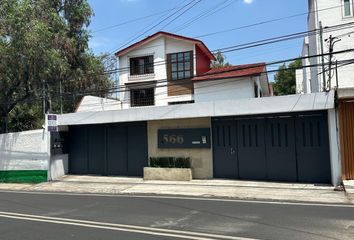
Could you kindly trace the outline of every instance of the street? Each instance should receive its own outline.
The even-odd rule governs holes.
[[[0,231],[2,240],[21,239],[35,240],[42,239],[78,239],[82,240],[95,239],[342,239],[354,239],[354,205],[338,205],[322,204],[262,202],[224,199],[191,198],[160,196],[109,195],[91,195],[48,193],[0,192]]]

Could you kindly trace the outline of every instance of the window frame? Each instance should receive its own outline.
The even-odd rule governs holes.
[[[180,52],[172,53],[168,54],[169,64],[168,68],[169,70],[169,79],[172,81],[177,81],[181,80],[190,79],[194,77],[194,62],[193,51],[186,51],[184,52]],[[188,58],[184,55],[189,54],[189,58]],[[182,58],[179,56],[182,55]],[[175,78],[174,76],[175,73]]]
[[[155,55],[151,54],[149,55],[148,55],[132,57],[129,58],[129,75],[132,76],[136,76],[150,74],[154,74],[154,56]],[[139,60],[143,60],[145,62],[141,65],[140,63],[139,65]],[[134,64],[134,60],[138,62],[138,64]]]
[[[343,0],[341,1],[342,5],[342,16],[344,19],[348,18],[352,18],[354,16],[353,12],[354,8],[354,5],[353,0],[349,0],[349,7],[350,13],[349,15],[345,15],[346,6],[345,4],[345,0]]]
[[[152,106],[156,105],[155,104],[155,87],[150,87],[146,88],[131,88],[129,92],[130,92],[130,106],[133,107]],[[139,91],[147,91],[147,90],[152,92],[148,93],[145,93],[146,96],[144,98],[140,98],[140,95],[139,98],[141,99],[136,98],[134,92]],[[149,97],[153,98],[151,99],[149,99]],[[150,93],[150,96],[149,95]]]

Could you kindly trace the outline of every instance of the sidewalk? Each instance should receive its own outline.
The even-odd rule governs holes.
[[[354,199],[354,180],[344,180],[343,183],[345,189],[348,196],[352,199]]]
[[[155,194],[181,196],[204,197],[226,198],[239,199],[277,201],[311,202],[328,203],[346,204],[350,203],[354,204],[354,199],[349,196],[344,191],[334,191],[333,186],[295,183],[285,183],[263,182],[249,181],[227,180],[193,180],[189,182],[163,181],[145,181],[141,178],[115,177],[87,176],[78,176],[68,175],[57,181],[38,184],[33,185],[29,184],[0,184],[0,190],[42,191],[47,192],[89,193],[100,194]]]

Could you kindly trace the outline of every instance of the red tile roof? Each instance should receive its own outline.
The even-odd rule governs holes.
[[[202,41],[197,39],[183,36],[170,33],[161,31],[159,31],[154,34],[143,39],[123,49],[114,54],[117,56],[120,56],[125,54],[137,47],[138,47],[151,41],[155,39],[160,36],[165,36],[176,39],[181,40],[192,42],[200,47],[200,48],[210,59],[211,60],[215,60],[214,56]]]
[[[191,80],[196,81],[217,80],[219,79],[234,78],[249,76],[255,76],[259,75],[265,71],[266,64],[264,63],[254,63],[256,64],[251,64],[237,65],[218,68],[214,68],[203,74],[195,77]]]

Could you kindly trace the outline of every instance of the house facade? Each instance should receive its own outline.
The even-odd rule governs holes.
[[[268,83],[266,63],[258,63],[223,67],[214,69],[210,67],[214,57],[206,46],[199,40],[163,32],[159,32],[118,52],[120,71],[121,101],[116,103],[102,100],[92,107],[93,102],[97,103],[97,99],[87,98],[77,113],[65,114],[58,116],[58,125],[61,130],[54,139],[64,139],[61,149],[55,150],[55,159],[66,163],[67,171],[72,174],[86,174],[136,176],[142,176],[144,167],[149,166],[149,158],[164,157],[182,157],[191,159],[192,175],[194,179],[205,179],[216,178],[295,182],[330,183],[337,185],[341,182],[338,154],[338,146],[335,129],[334,91],[275,97],[271,96],[272,88]],[[114,109],[118,105],[122,108]]]
[[[338,126],[339,131],[338,136],[340,144],[340,150],[342,173],[342,179],[354,179],[354,96],[354,79],[353,75],[354,67],[353,63],[354,57],[354,33],[353,29],[354,15],[354,4],[353,0],[309,0],[308,3],[309,12],[308,17],[308,24],[309,36],[305,37],[302,51],[303,61],[303,66],[312,66],[297,71],[297,93],[311,93],[324,91],[328,91],[332,89],[336,89],[336,94]],[[317,57],[305,58],[314,55],[320,55]],[[340,54],[335,53],[340,51],[347,51]]]
[[[211,70],[211,62],[215,60],[215,57],[202,41],[187,37],[164,32],[158,32],[134,44],[123,49],[116,53],[119,60],[120,76],[119,75],[121,89],[120,94],[123,109],[133,107],[152,106],[159,106],[192,103],[200,101],[211,101],[219,99],[251,98],[269,95],[268,81],[264,64],[237,66],[230,68],[223,68],[216,70]],[[218,80],[218,83],[210,84],[210,82]]]

